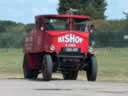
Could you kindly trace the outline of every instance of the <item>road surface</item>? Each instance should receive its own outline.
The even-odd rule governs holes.
[[[13,79],[9,80],[5,79],[6,80],[0,80],[0,96],[128,96],[128,84],[126,83],[117,83],[93,82],[89,82],[85,80],[68,81],[60,80],[54,80],[47,82],[40,80],[35,81],[19,79]]]

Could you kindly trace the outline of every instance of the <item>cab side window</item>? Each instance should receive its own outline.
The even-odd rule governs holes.
[[[41,19],[38,19],[36,22],[37,26],[37,30],[41,30],[42,24],[43,24]]]

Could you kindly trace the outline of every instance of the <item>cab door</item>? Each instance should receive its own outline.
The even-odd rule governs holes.
[[[43,19],[41,18],[37,18],[36,21],[36,33],[34,37],[36,37],[34,39],[35,43],[34,41],[34,46],[35,52],[42,52],[43,48],[42,43],[43,45],[43,35],[44,37],[43,32],[43,28],[42,30],[43,26]]]

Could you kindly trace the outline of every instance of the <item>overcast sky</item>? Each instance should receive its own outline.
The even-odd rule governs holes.
[[[44,14],[57,14],[56,8],[57,10],[58,6],[58,0],[1,0],[0,3],[0,20],[12,20],[18,22],[29,23],[34,22],[34,17],[35,15]],[[128,0],[107,0],[108,5],[105,14],[106,15],[108,19],[120,19],[124,18],[124,16],[123,11],[128,10]]]

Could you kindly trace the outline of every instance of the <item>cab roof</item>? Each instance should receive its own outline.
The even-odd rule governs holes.
[[[60,15],[51,14],[49,15],[39,15],[35,17],[38,18],[44,18],[42,17],[51,18],[72,18],[85,19],[89,20],[91,18],[89,16],[85,16],[77,15],[70,15],[66,14]]]

